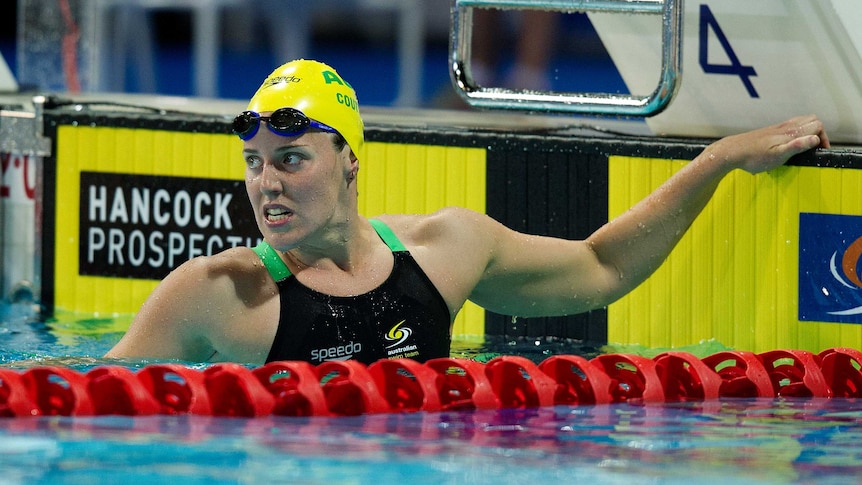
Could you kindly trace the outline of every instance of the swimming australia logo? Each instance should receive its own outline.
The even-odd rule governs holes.
[[[400,345],[408,339],[413,332],[409,327],[403,326],[406,322],[403,320],[391,328],[384,337],[387,342],[392,342],[385,347],[392,348]]]
[[[800,213],[799,288],[799,320],[845,323],[862,323],[862,245],[862,216],[809,213]]]
[[[405,321],[403,320],[390,329],[384,337],[386,341],[391,343],[386,346],[388,359],[405,358],[414,358],[418,357],[420,353],[417,349],[417,345],[405,343],[413,333],[412,329],[404,325]]]

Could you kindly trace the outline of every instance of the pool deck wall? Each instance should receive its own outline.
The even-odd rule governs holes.
[[[816,351],[835,346],[862,347],[862,319],[853,309],[862,307],[858,245],[862,245],[862,153],[850,148],[812,151],[793,158],[786,167],[755,176],[740,172],[725,178],[712,201],[663,266],[642,287],[605,309],[568,317],[526,319],[494,314],[469,304],[456,320],[455,334],[574,338],[592,343],[638,344],[650,347],[685,346],[712,339],[731,347],[758,352],[782,347]],[[133,110],[46,110],[45,133],[52,141],[52,155],[43,160],[41,236],[41,288],[41,300],[46,308],[98,313],[134,313],[161,277],[187,257],[231,244],[252,244],[259,236],[247,210],[239,141],[229,133],[229,114],[242,108],[226,102],[203,113],[154,114]],[[709,140],[652,136],[641,122],[487,113],[369,108],[365,111],[367,144],[360,157],[360,211],[368,217],[387,212],[430,212],[451,204],[485,212],[515,230],[581,239],[641,199],[702,150]]]

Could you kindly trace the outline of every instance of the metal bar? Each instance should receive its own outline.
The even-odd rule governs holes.
[[[477,108],[577,114],[596,114],[643,117],[656,115],[666,108],[676,93],[681,76],[683,13],[683,0],[548,0],[531,2],[526,0],[453,0],[451,12],[450,74],[457,91],[468,104]],[[609,93],[579,93],[517,90],[500,88],[479,87],[473,79],[469,62],[471,56],[473,7],[490,8],[526,8],[568,11],[573,10],[597,10],[625,13],[643,13],[660,14],[662,18],[662,58],[661,75],[656,89],[647,96],[624,95]],[[661,10],[655,10],[655,5],[661,5]]]
[[[664,6],[664,0],[456,0],[456,6],[463,8],[483,8],[516,9],[550,10],[561,11],[591,11],[637,13],[647,13],[660,14]]]
[[[42,136],[42,124],[43,120],[39,112],[0,110],[0,151],[4,152],[17,153],[39,156],[49,156],[51,152],[51,140]]]

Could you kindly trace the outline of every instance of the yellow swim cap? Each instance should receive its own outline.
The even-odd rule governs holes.
[[[289,62],[277,68],[267,77],[249,102],[247,109],[258,113],[271,112],[284,107],[288,107],[300,110],[308,117],[335,129],[344,137],[354,154],[358,157],[364,143],[364,125],[360,115],[355,93],[351,85],[341,78],[332,67],[317,61],[301,59]]]

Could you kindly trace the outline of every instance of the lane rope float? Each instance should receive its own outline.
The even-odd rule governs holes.
[[[187,414],[242,417],[279,416],[345,416],[382,413],[439,412],[455,410],[525,408],[559,405],[589,405],[626,402],[656,403],[690,401],[712,401],[724,398],[791,397],[862,398],[862,352],[849,348],[829,348],[817,354],[801,350],[775,350],[758,354],[744,351],[722,351],[702,359],[683,351],[668,351],[651,358],[624,354],[604,354],[590,360],[576,355],[554,355],[537,364],[521,356],[499,356],[484,364],[467,359],[441,358],[422,363],[407,359],[381,360],[367,366],[356,361],[328,361],[316,366],[298,361],[273,362],[253,369],[234,363],[215,364],[202,370],[171,363],[147,365],[137,371],[117,365],[102,365],[85,373],[64,367],[41,366],[24,370],[0,369],[0,417]]]

